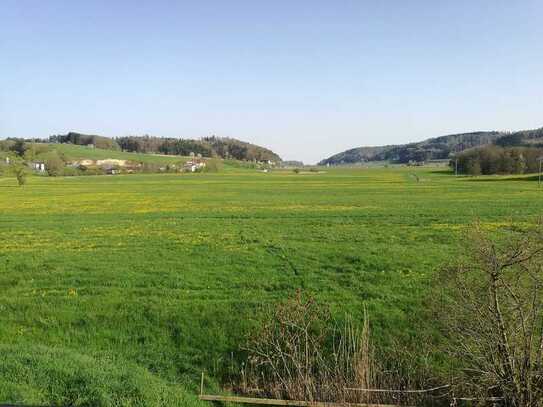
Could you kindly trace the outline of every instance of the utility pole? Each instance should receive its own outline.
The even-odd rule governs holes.
[[[542,172],[543,156],[538,158],[539,164],[538,182],[538,187],[541,188],[541,180]]]
[[[455,175],[457,178],[458,174],[458,159],[456,156],[455,161]]]

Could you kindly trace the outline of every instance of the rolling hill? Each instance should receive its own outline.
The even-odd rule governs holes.
[[[232,138],[211,136],[198,139],[167,138],[148,136],[130,136],[111,138],[74,132],[70,132],[65,135],[59,135],[51,136],[48,141],[52,143],[82,145],[111,150],[121,150],[125,152],[142,153],[150,153],[167,155],[188,156],[192,154],[200,154],[205,157],[215,157],[245,161],[265,161],[282,162],[280,156],[267,148]]]
[[[543,142],[543,128],[533,130],[526,130],[514,132],[484,131],[447,135],[409,144],[354,148],[334,155],[321,161],[318,165],[339,165],[358,164],[370,161],[385,161],[399,163],[407,163],[411,161],[422,162],[420,161],[447,159],[451,154],[475,147],[491,144],[514,146],[536,146]]]

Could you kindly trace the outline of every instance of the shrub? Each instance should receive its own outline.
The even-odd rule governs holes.
[[[210,159],[206,161],[206,165],[204,168],[204,172],[215,173],[221,171],[223,167],[223,164],[221,160],[214,158],[215,159]]]
[[[10,151],[14,152],[17,156],[22,157],[23,157],[27,149],[27,146],[23,139],[18,139],[9,147]]]
[[[11,146],[12,146],[14,142],[11,140],[0,140],[0,151],[11,151]]]
[[[248,343],[244,348],[247,353],[247,359],[243,366],[239,384],[235,387],[238,392],[247,393],[256,392],[259,396],[295,400],[358,403],[391,403],[420,404],[421,396],[416,394],[403,394],[373,393],[346,391],[346,388],[378,389],[381,385],[390,388],[401,388],[412,383],[410,375],[415,369],[406,369],[403,362],[411,356],[401,355],[400,347],[387,348],[387,355],[395,354],[393,362],[378,363],[375,357],[376,353],[370,339],[370,330],[369,319],[365,310],[363,319],[359,324],[347,315],[343,321],[333,320],[329,309],[317,303],[313,298],[305,296],[299,292],[296,296],[290,298],[267,311],[260,325],[249,338]]]
[[[27,161],[32,161],[42,154],[46,154],[49,150],[49,149],[48,145],[44,144],[34,143],[27,143],[27,147],[24,154],[24,159]]]
[[[20,158],[12,158],[11,164],[3,166],[4,172],[8,175],[14,176],[16,179],[19,186],[22,186],[26,184],[27,177],[28,173],[28,168]]]
[[[27,173],[27,169],[23,164],[19,163],[20,164],[14,164],[13,169],[15,176],[19,186],[22,186],[26,184]]]
[[[493,239],[476,223],[470,231],[466,257],[454,262],[443,270],[438,284],[443,287],[442,298],[446,299],[440,312],[450,337],[448,349],[464,366],[458,385],[468,393],[480,398],[493,397],[504,398],[504,405],[522,407],[539,407],[543,405],[543,333],[542,329],[543,299],[541,295],[543,288],[543,229],[541,224],[534,228],[522,229],[513,225],[508,232]]]
[[[57,176],[62,175],[64,168],[64,161],[60,158],[56,152],[55,152],[48,157],[45,162],[46,172],[47,170],[48,175],[53,176]]]

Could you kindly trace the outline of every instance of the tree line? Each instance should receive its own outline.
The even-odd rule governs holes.
[[[493,145],[463,151],[450,161],[450,165],[454,170],[457,164],[457,169],[460,174],[473,175],[512,174],[520,174],[535,173],[539,171],[539,158],[543,157],[543,149],[531,147],[504,147]]]
[[[120,150],[120,147],[116,140],[106,137],[94,135],[88,135],[74,132],[70,132],[65,135],[54,135],[49,137],[48,142],[51,143],[55,143],[80,145],[84,145],[86,146],[91,145],[96,148],[105,149],[116,150]]]
[[[187,139],[165,138],[146,136],[127,136],[114,139],[123,151],[146,153],[157,153],[169,155],[178,155],[187,156],[193,154],[200,154],[206,157],[217,157],[227,159],[231,159],[251,161],[271,161],[280,162],[281,160],[279,156],[270,150],[256,145],[231,138],[223,138],[214,136],[197,139]]]
[[[130,152],[188,156],[200,154],[205,157],[215,157],[229,159],[252,161],[268,161],[281,162],[280,157],[272,151],[263,147],[231,138],[225,138],[213,136],[196,139],[163,138],[146,135],[142,136],[128,136],[113,138],[71,132],[65,135],[55,135],[48,138],[47,142],[54,143],[67,143],[77,145],[91,145],[97,148],[119,150]]]

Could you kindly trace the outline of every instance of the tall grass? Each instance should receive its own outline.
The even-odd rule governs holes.
[[[0,403],[9,402],[30,405],[82,406],[177,406],[181,407],[202,406],[195,396],[189,393],[181,386],[174,386],[154,376],[148,371],[138,366],[119,359],[113,360],[103,356],[92,357],[64,349],[58,349],[36,345],[26,346],[0,345]]]
[[[357,321],[348,315],[341,321],[333,320],[326,308],[320,305],[312,298],[299,294],[271,308],[259,328],[251,335],[245,348],[247,352],[247,363],[243,363],[238,382],[233,385],[233,390],[241,394],[278,399],[354,403],[422,403],[426,401],[425,394],[409,392],[414,389],[405,385],[428,381],[425,377],[409,377],[409,372],[396,363],[391,363],[381,352],[381,361],[376,358],[377,353],[371,339],[369,315],[364,307],[363,320]],[[409,358],[401,357],[405,362]]]

